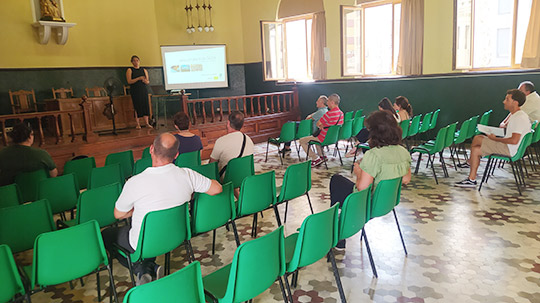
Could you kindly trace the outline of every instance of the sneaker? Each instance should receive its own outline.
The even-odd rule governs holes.
[[[345,157],[347,158],[354,157],[357,151],[357,150],[358,149],[354,148],[352,149],[346,153]]]
[[[466,187],[464,188],[470,187],[468,188],[476,187],[477,185],[477,181],[475,180],[471,180],[468,178],[464,180],[456,183],[455,182],[455,186],[460,187]]]
[[[466,163],[462,163],[455,165],[459,168],[464,168],[462,169],[469,168],[470,168],[470,165],[469,164],[465,162]]]
[[[313,167],[317,167],[323,163],[324,161],[323,159],[319,157],[320,158],[315,159],[317,160],[312,161],[311,165],[312,169]]]
[[[137,274],[137,275],[135,283],[137,287],[138,286],[141,285],[146,284],[152,281],[152,277],[150,274],[146,273],[142,274],[142,276],[141,273]]]
[[[154,270],[155,280],[161,279],[164,275],[164,270],[163,266],[156,264],[155,265]]]

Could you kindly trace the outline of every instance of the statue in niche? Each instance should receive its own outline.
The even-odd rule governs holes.
[[[45,21],[57,21],[64,22],[66,21],[62,18],[58,4],[55,0],[40,0],[40,4],[41,16],[40,20]]]

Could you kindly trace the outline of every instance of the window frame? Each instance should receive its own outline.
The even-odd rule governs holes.
[[[396,35],[401,34],[395,32],[395,4],[401,4],[402,0],[383,0],[365,3],[352,6],[348,5],[340,5],[340,19],[341,57],[341,77],[367,77],[371,78],[376,77],[385,77],[397,75],[396,64],[394,58],[398,58],[395,55],[395,46],[394,44]],[[366,66],[365,53],[365,9],[389,4],[392,4],[392,32],[391,39],[392,43],[391,66],[391,72],[387,74],[366,74],[365,71]],[[346,58],[346,48],[345,44],[347,40],[345,36],[346,34],[346,29],[345,10],[355,11],[356,10],[361,11],[361,73],[346,73],[346,67],[347,63]]]
[[[453,26],[453,43],[452,66],[453,71],[486,71],[509,70],[526,70],[526,68],[522,68],[520,64],[516,64],[516,51],[517,29],[519,0],[513,0],[512,31],[512,42],[510,54],[510,66],[488,67],[474,67],[474,45],[475,15],[475,0],[471,0],[471,8],[470,33],[468,41],[470,48],[470,62],[469,66],[457,67],[457,42],[458,37],[457,28],[458,0],[454,0],[453,13],[454,11]]]

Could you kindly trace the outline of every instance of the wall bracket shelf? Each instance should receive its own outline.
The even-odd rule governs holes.
[[[68,37],[68,29],[76,25],[76,23],[72,23],[49,21],[38,21],[33,23],[32,22],[32,26],[38,30],[39,42],[42,44],[46,44],[50,41],[51,33],[53,30],[56,34],[56,39],[58,44],[62,45],[66,44]]]

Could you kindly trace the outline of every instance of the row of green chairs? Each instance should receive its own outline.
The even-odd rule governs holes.
[[[298,122],[287,122],[283,124],[280,133],[279,137],[275,138],[268,138],[267,143],[265,162],[267,162],[268,158],[268,152],[270,144],[278,146],[278,154],[280,158],[281,164],[283,164],[282,154],[279,152],[279,148],[282,143],[294,142],[297,152],[299,160],[300,158],[299,149],[298,145],[296,141],[303,137],[312,136],[312,130],[313,120],[303,120]]]

